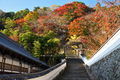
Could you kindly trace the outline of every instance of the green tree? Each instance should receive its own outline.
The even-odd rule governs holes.
[[[60,45],[59,47],[60,40],[56,38],[52,38],[54,39],[50,39],[47,41],[49,54],[53,55],[58,54],[58,53],[60,49]]]
[[[32,26],[29,26],[25,21],[22,26],[22,33],[31,32],[32,30]]]
[[[1,30],[2,33],[8,36],[13,35],[13,31],[14,33],[13,29],[15,26],[15,22],[8,17],[7,18],[5,22],[6,25],[4,27],[6,28],[3,30]]]
[[[3,18],[5,13],[1,10],[0,11],[0,19],[2,19]]]
[[[5,22],[6,25],[5,26],[6,29],[13,29],[15,27],[15,23],[14,20],[10,19],[8,16]]]
[[[18,11],[15,13],[13,18],[16,20],[17,19],[23,18],[29,13],[29,9],[24,9],[26,10],[22,10]]]
[[[54,31],[48,31],[50,32],[46,32],[45,35],[41,36],[39,36],[31,32],[21,33],[19,36],[19,42],[23,45],[25,49],[37,58],[39,59],[39,55],[54,55],[58,53],[60,49],[59,44],[60,44],[60,40],[56,38],[54,37],[56,37],[56,33],[52,32]]]
[[[33,44],[34,48],[33,46],[33,56],[34,56],[39,59],[41,57],[39,57],[41,54],[41,43],[38,41],[34,41]]]
[[[1,32],[7,36],[10,36],[10,31],[9,33],[8,29],[5,29],[0,31]]]
[[[32,11],[36,11],[36,13],[38,9],[39,11],[40,7],[38,6],[33,8],[35,9]]]
[[[48,31],[50,32],[45,32],[45,36],[44,34],[43,38],[46,38],[46,40],[55,38],[57,34],[53,31]]]
[[[48,31],[50,32],[45,32],[45,34],[42,39],[41,45],[42,47],[41,48],[43,49],[41,49],[44,54],[53,54],[51,55],[58,54],[55,52],[59,51],[59,46],[60,40],[56,38],[56,36],[57,34],[53,32],[55,31]]]
[[[32,54],[33,54],[33,42],[37,39],[37,35],[31,32],[27,32],[25,33],[21,33],[19,36],[19,42],[23,45],[26,50]]]

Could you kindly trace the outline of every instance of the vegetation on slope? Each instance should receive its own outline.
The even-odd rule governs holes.
[[[62,6],[57,5],[53,5],[50,7],[45,7],[41,8],[38,6],[39,7],[34,7],[34,10],[33,11],[29,11],[29,9],[21,10],[15,13],[13,12],[2,12],[4,11],[0,10],[0,28],[2,33],[3,33],[12,39],[24,45],[25,49],[31,53],[33,55],[39,59],[39,55],[53,55],[58,54],[60,53],[61,43],[62,45],[64,44],[59,42],[64,42],[63,40],[71,38],[69,37],[75,35],[76,35],[84,45],[87,48],[85,48],[88,57],[92,56],[91,54],[95,53],[95,52],[115,31],[118,27],[120,22],[120,6],[118,0],[103,0],[101,1],[107,5],[103,7],[99,4],[101,3],[97,3],[95,7],[94,5],[94,8],[91,8],[87,6],[82,2],[77,2],[77,1],[70,3],[68,3]],[[89,53],[90,55],[90,56],[88,55]]]

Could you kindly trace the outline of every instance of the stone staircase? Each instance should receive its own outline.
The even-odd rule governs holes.
[[[77,58],[68,58],[67,61],[67,67],[63,73],[59,76],[60,77],[54,80],[91,80],[84,66],[82,65],[84,64],[82,60]]]

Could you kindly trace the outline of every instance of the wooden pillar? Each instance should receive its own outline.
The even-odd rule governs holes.
[[[24,64],[23,72],[25,72],[25,61]]]
[[[22,71],[22,64],[20,60],[19,69],[20,74]]]
[[[3,59],[4,55],[2,55],[2,59],[1,68],[1,73],[3,69]]]
[[[1,68],[1,72],[3,72],[3,68],[4,62],[4,58],[5,52],[4,54],[5,50],[5,47],[3,45],[1,49],[3,50],[0,52],[2,55],[2,59]]]
[[[5,59],[3,53],[2,55],[2,59],[1,70],[2,74],[4,74],[5,64],[6,57]]]
[[[32,64],[30,67],[30,73],[34,72],[33,71],[32,68]]]
[[[32,67],[33,69],[33,62],[31,62],[30,65],[30,73],[34,72],[33,71]]]
[[[13,70],[13,59],[12,57],[12,61],[11,70],[11,74]]]
[[[28,73],[30,73],[30,72],[29,69],[30,71],[29,66],[29,61],[28,63]]]
[[[3,73],[4,75],[5,66],[5,62],[6,58],[3,58]]]

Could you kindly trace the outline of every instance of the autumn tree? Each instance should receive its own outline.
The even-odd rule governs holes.
[[[37,12],[40,8],[38,5],[36,8],[35,6],[33,11]]]
[[[72,21],[68,27],[69,33],[71,35],[77,34],[75,35],[78,35],[80,37],[80,41],[89,49],[90,49],[90,51],[95,51],[100,48],[101,45],[115,32],[118,28],[120,22],[119,17],[119,9],[120,9],[118,5],[113,5],[109,7],[108,6],[104,7],[101,7],[99,3],[97,5],[97,11],[96,11],[93,13],[87,15],[80,18],[75,19],[73,22]],[[93,53],[95,52],[91,52]],[[96,6],[95,7],[96,9]]]
[[[109,6],[119,5],[120,4],[120,0],[99,0],[103,2],[102,3],[106,4],[104,5],[111,7]]]
[[[30,12],[23,18],[27,21],[28,21],[32,22],[37,20],[38,18],[38,13],[36,12]]]
[[[19,41],[19,37],[18,34],[19,30],[14,30],[12,35],[11,35],[8,37],[17,42]]]
[[[14,20],[23,18],[29,13],[29,9],[24,9],[26,10],[22,10],[18,11],[15,13],[13,19],[14,17]]]
[[[37,12],[39,16],[48,16],[49,15],[50,16],[52,11],[51,10],[49,7],[42,7],[44,8],[37,9],[37,11],[35,12]]]
[[[57,13],[60,15],[58,16],[66,16],[69,21],[72,21],[77,18],[87,14],[87,12],[90,12],[91,10],[91,9],[87,7],[84,3],[80,2],[76,2],[78,1],[70,3],[69,3],[62,6],[61,6],[53,11],[53,15]]]
[[[24,22],[28,22],[23,18],[19,19],[17,19],[15,20],[16,26],[22,26]]]
[[[94,9],[96,10],[100,10],[101,8],[101,4],[99,2],[95,5]]]
[[[53,4],[55,5],[50,6],[50,8],[52,11],[60,7],[60,5],[57,5]]]
[[[52,16],[51,21],[54,23],[58,24],[60,26],[67,24],[69,24],[69,21],[68,21],[66,16],[59,16],[58,14],[54,14],[56,15]]]

